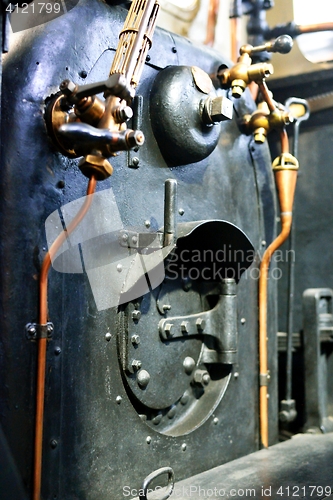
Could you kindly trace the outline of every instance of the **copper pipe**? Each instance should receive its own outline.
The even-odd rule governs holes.
[[[256,101],[258,97],[259,89],[258,84],[255,82],[253,81],[248,84],[248,88],[251,94],[253,100]]]
[[[260,267],[259,288],[259,361],[260,383],[259,397],[260,405],[260,433],[262,445],[268,448],[268,363],[267,340],[267,280],[271,258],[274,253],[285,241],[288,237],[291,229],[293,203],[296,185],[297,175],[297,167],[280,166],[282,167],[275,170],[275,177],[279,200],[281,213],[281,232],[266,250],[263,256]],[[282,154],[288,154],[289,150],[288,136],[284,128],[280,133]]]
[[[239,17],[233,17],[231,18],[230,19],[230,25],[231,47],[231,58],[233,62],[237,62],[237,60],[239,56],[240,44],[240,38],[239,34],[241,22],[241,18]]]
[[[210,0],[209,5],[207,26],[205,44],[212,47],[215,41],[215,31],[217,22],[219,7],[219,0]]]
[[[34,462],[33,485],[33,500],[40,500],[42,467],[42,451],[43,429],[44,409],[45,387],[46,356],[47,344],[47,338],[38,338],[37,343],[38,354],[37,361],[36,400],[35,435]],[[39,325],[45,325],[48,320],[48,305],[47,300],[48,274],[52,260],[68,236],[78,225],[84,217],[90,207],[93,197],[91,196],[94,192],[96,187],[96,180],[93,175],[89,181],[87,191],[87,196],[80,210],[65,230],[60,233],[51,246],[44,259],[41,270],[39,282]]]
[[[333,24],[332,22],[328,22],[326,23],[321,23],[305,25],[297,25],[297,29],[299,33],[299,34],[312,33],[316,32],[329,31],[333,30]]]
[[[272,98],[269,90],[265,81],[261,81],[257,82],[259,89],[263,97],[269,108],[270,112],[274,112],[276,110],[276,106]]]

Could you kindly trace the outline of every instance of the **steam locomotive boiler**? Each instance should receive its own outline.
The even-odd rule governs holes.
[[[297,491],[302,498],[329,498],[332,484],[331,389],[332,292],[328,286],[307,291],[304,330],[305,346],[303,362],[320,370],[318,386],[307,376],[307,422],[298,423],[290,434],[311,430],[279,445],[278,344],[278,290],[280,271],[272,254],[289,234],[298,162],[289,152],[285,129],[288,122],[299,119],[271,98],[265,81],[273,71],[270,63],[253,60],[262,51],[287,52],[289,40],[283,37],[263,45],[244,45],[235,64],[213,49],[193,44],[187,39],[155,26],[159,2],[134,0],[130,5],[94,0],[68,3],[62,16],[15,34],[3,62],[1,120],[1,287],[0,400],[2,465],[0,498],[80,500],[177,497],[232,496],[287,498]],[[278,130],[277,142],[269,146],[265,135],[272,129]],[[294,410],[288,400],[282,410],[287,421]],[[262,99],[257,106],[253,83],[260,88]],[[36,2],[23,5],[31,11]]]

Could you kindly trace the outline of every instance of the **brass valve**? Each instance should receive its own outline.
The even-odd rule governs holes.
[[[79,86],[69,80],[63,81],[60,86],[60,93],[47,102],[45,114],[46,124],[50,135],[60,152],[69,157],[74,158],[84,156],[79,165],[82,172],[88,177],[94,175],[97,180],[103,180],[110,176],[113,170],[107,158],[115,155],[120,151],[140,147],[144,142],[144,134],[140,131],[127,129],[126,122],[132,117],[133,113],[130,106],[144,66],[147,53],[152,44],[152,36],[155,28],[157,15],[159,8],[158,0],[133,0],[124,25],[111,69],[109,78],[105,81]],[[100,92],[104,92],[105,101],[97,97]]]
[[[243,118],[243,123],[247,133],[253,133],[254,141],[258,144],[262,144],[264,143],[269,132],[274,129],[281,129],[293,121],[292,116],[287,112],[276,107],[273,111],[270,111],[265,101],[258,104],[258,109],[251,114],[253,115],[245,115]]]
[[[256,53],[263,51],[287,53],[291,50],[293,42],[291,38],[287,35],[282,35],[282,36],[273,41],[257,47],[248,44],[244,45],[240,48],[240,55],[235,65],[231,68],[222,68],[218,71],[217,76],[221,83],[222,88],[231,88],[233,97],[237,98],[241,97],[248,84],[253,81],[257,82],[262,81],[273,73],[273,66],[269,63],[264,63],[252,64],[251,56]]]

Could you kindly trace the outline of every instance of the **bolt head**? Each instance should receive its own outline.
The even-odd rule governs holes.
[[[212,99],[210,105],[210,117],[213,123],[217,123],[226,120],[232,119],[233,113],[233,104],[231,100],[224,96],[219,96]]]
[[[140,339],[139,335],[136,334],[132,335],[131,340],[131,341],[133,345],[137,345],[140,344]]]
[[[196,321],[197,330],[200,332],[204,331],[206,325],[206,321],[202,318],[198,318]]]
[[[202,386],[203,387],[208,385],[210,381],[210,376],[208,372],[207,371],[198,369],[194,372],[193,381],[197,384]]]
[[[173,326],[174,325],[170,323],[166,323],[164,327],[164,331],[167,336],[169,337],[173,336],[173,334],[171,330],[172,330]]]
[[[189,322],[187,321],[182,321],[181,326],[181,330],[183,334],[185,334],[189,333]]]
[[[36,329],[35,325],[30,324],[30,325],[26,327],[28,328],[26,328],[28,333],[33,335],[34,334],[36,333]]]
[[[107,332],[105,335],[105,339],[108,343],[111,339],[111,337],[112,337],[110,332]]]
[[[64,95],[69,96],[73,94],[76,89],[76,85],[71,81],[68,78],[61,83],[59,87],[61,91]]]
[[[141,317],[141,311],[139,310],[134,310],[132,313],[132,319],[136,321],[139,321]]]
[[[140,370],[141,366],[142,366],[142,362],[139,360],[133,360],[131,364],[132,368],[136,371]]]

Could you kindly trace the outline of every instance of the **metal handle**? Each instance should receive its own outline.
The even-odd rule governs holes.
[[[173,491],[174,485],[174,470],[170,467],[163,467],[156,470],[147,476],[144,480],[140,491],[143,494],[139,495],[139,500],[148,500],[147,496],[148,492],[148,487],[153,480],[160,476],[164,474],[168,474],[168,484],[169,488],[166,494],[159,500],[167,500],[171,495]]]

